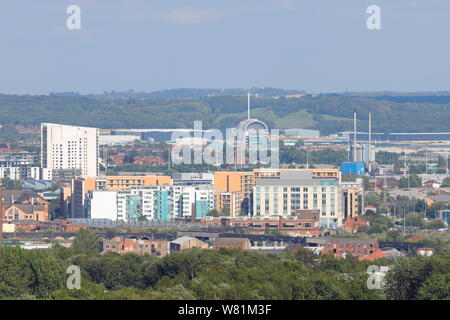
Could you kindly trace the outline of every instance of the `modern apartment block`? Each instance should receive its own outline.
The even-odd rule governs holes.
[[[364,213],[364,189],[361,177],[354,182],[341,182],[343,197],[343,205],[344,219],[350,218],[354,218],[360,216]]]
[[[294,216],[300,210],[320,210],[320,226],[329,229],[336,229],[342,226],[344,218],[342,206],[342,190],[339,179],[335,178],[326,178],[314,176],[312,172],[287,172],[281,171],[278,177],[271,177],[256,179],[256,184],[253,189],[253,216]]]
[[[9,152],[0,152],[0,179],[19,180],[29,179],[33,179],[40,180],[40,169],[38,163],[38,153],[35,152],[19,151],[16,152],[13,151]]]
[[[314,178],[330,178],[341,179],[341,171],[338,169],[325,169],[321,168],[315,169],[281,169],[263,168],[258,169],[254,169],[253,171],[255,179],[268,178],[279,178],[282,173],[297,172],[310,172]]]
[[[97,190],[112,191],[128,190],[133,187],[156,186],[172,185],[172,178],[168,176],[106,176],[101,178],[78,178],[72,179],[71,188],[70,204],[71,212],[70,216],[73,218],[86,218],[88,214],[85,207],[85,200],[86,202],[88,192]]]
[[[242,193],[238,191],[236,192],[218,192],[217,195],[216,209],[224,216],[224,212],[228,211],[230,218],[234,218],[241,215]]]
[[[86,217],[93,219],[109,219],[115,221],[136,221],[145,217],[146,220],[158,220],[167,221],[170,217],[171,208],[169,208],[169,187],[145,187],[140,188],[132,188],[128,190],[115,191],[113,190],[94,190],[88,192],[84,205],[86,212]]]
[[[253,187],[255,183],[254,172],[231,172],[228,171],[224,172],[214,172],[214,187],[218,193],[232,193],[241,192],[241,207],[245,212],[249,213],[251,206],[251,196],[253,191]],[[217,209],[220,211],[220,208]]]
[[[167,185],[163,186],[134,187],[127,190],[97,190],[89,191],[85,201],[86,217],[94,219],[108,219],[116,221],[134,221],[145,218],[145,220],[168,221],[177,218],[193,217],[194,218],[203,218],[215,207],[214,198],[215,194],[214,189],[210,186],[172,186]]]
[[[133,187],[150,186],[155,186],[172,185],[172,178],[169,176],[107,176],[96,179],[96,189],[101,190],[127,190]]]
[[[87,193],[90,191],[96,190],[96,178],[76,178],[72,179],[71,188],[71,194],[69,202],[70,202],[70,218],[83,218],[87,217],[84,205]]]
[[[57,124],[45,123],[41,123],[41,166],[43,170],[44,179],[52,180],[51,174],[53,169],[81,169],[81,177],[94,177],[98,176],[98,141],[99,129],[95,128],[81,127]]]
[[[9,166],[5,167],[0,164],[0,179],[17,180],[21,180],[32,179],[39,180],[40,178],[40,169],[39,167],[35,167],[23,165],[17,166]]]
[[[201,218],[206,217],[209,212],[215,207],[215,189],[210,185],[200,185],[196,186],[173,186],[174,213],[174,217],[186,217]]]

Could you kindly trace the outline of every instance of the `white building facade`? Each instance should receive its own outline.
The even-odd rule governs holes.
[[[342,189],[338,179],[333,179],[313,178],[310,173],[305,172],[299,173],[286,173],[282,172],[279,179],[275,179],[265,178],[256,180],[256,184],[253,189],[253,216],[291,216],[296,214],[298,210],[320,210],[320,225],[325,228],[334,229],[341,227],[344,219],[342,207]]]
[[[82,177],[96,177],[98,174],[98,143],[99,129],[95,128],[81,127],[56,124],[46,123],[41,123],[41,166],[47,174],[54,169],[77,169],[81,170]],[[47,179],[52,177],[46,177]]]
[[[115,221],[136,221],[142,219],[149,221],[169,221],[176,218],[189,217],[204,218],[214,207],[215,191],[212,186],[149,186],[145,187],[135,187],[128,190],[112,191],[106,191],[102,190],[90,191],[85,201],[86,217],[93,219],[109,219]]]

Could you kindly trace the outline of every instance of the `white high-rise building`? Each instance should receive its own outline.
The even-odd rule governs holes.
[[[83,127],[46,123],[41,123],[41,166],[48,179],[54,169],[80,169],[82,177],[94,177],[98,176],[98,143],[99,129],[95,128]]]

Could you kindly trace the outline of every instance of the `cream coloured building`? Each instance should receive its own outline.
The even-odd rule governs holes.
[[[342,206],[342,190],[338,178],[330,178],[314,177],[311,172],[281,172],[278,178],[262,178],[256,180],[256,184],[253,188],[253,216],[295,216],[298,210],[320,210],[320,225],[325,228],[335,229],[342,226],[344,218]]]

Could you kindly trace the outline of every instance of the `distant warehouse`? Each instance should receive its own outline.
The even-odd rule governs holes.
[[[135,139],[138,139],[142,141],[149,141],[162,142],[171,141],[174,136],[179,137],[183,136],[187,134],[193,136],[194,129],[117,129],[115,130],[111,130],[111,135],[124,136],[135,136]],[[209,130],[202,130],[203,134]]]
[[[450,132],[437,132],[435,133],[372,133],[372,141],[395,142],[400,142],[404,143],[413,142],[450,142]],[[365,132],[357,132],[356,137],[357,141],[369,141],[369,134]],[[348,138],[352,141],[354,140],[353,132],[349,131],[345,131],[338,134],[343,137]]]

